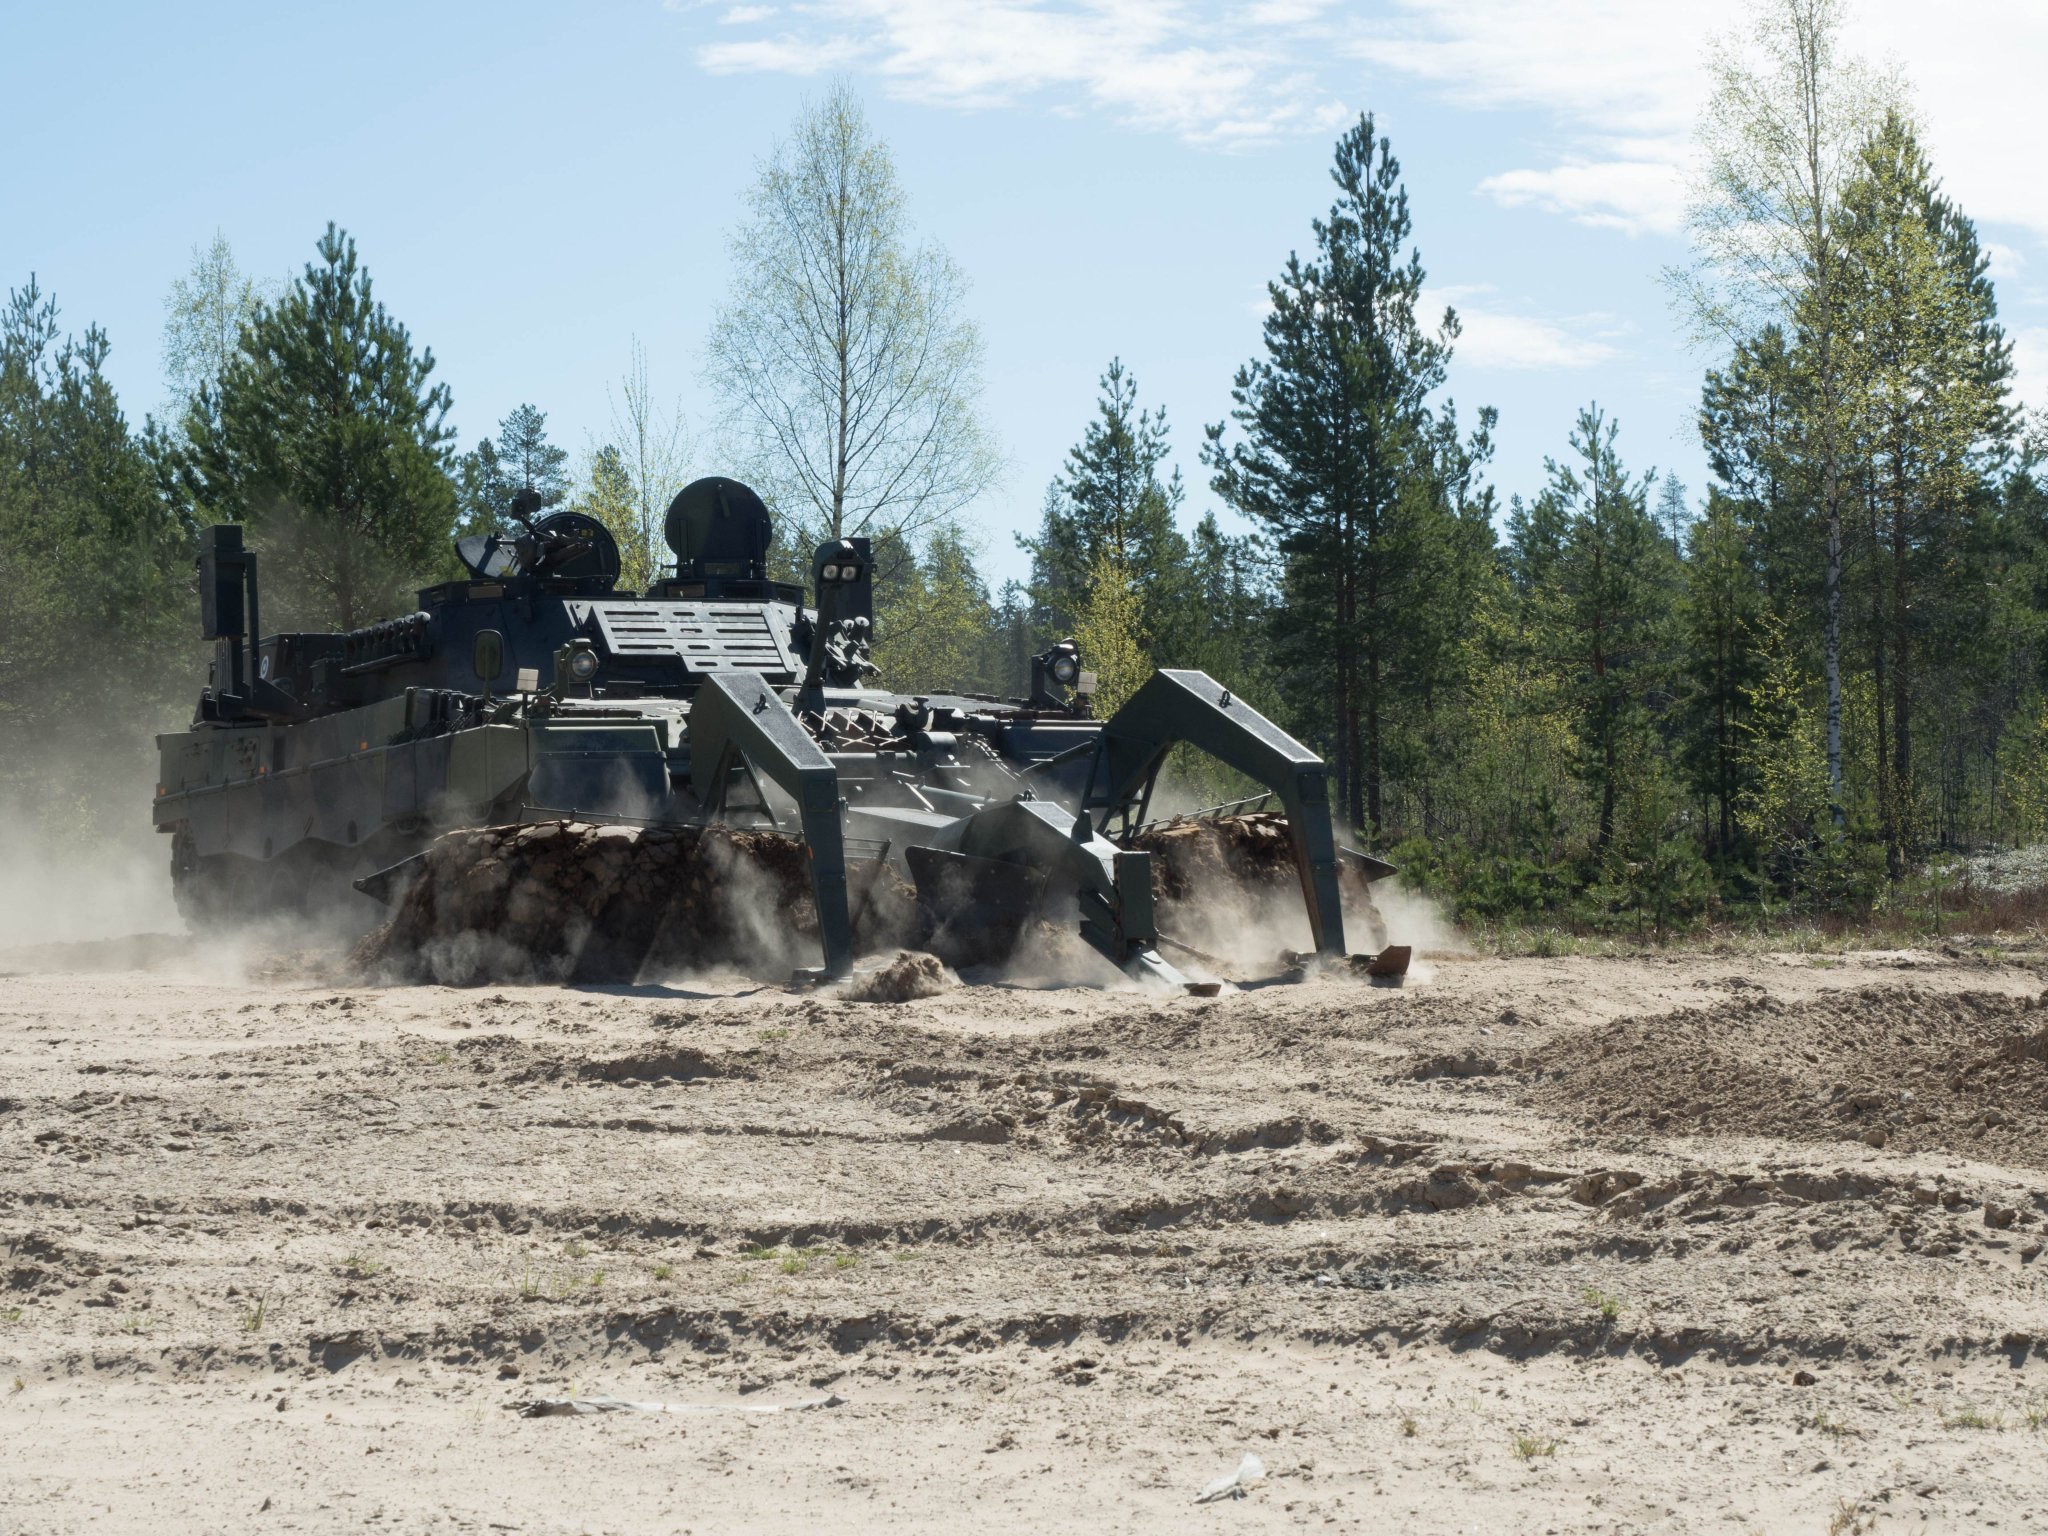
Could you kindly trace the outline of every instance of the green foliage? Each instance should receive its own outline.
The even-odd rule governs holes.
[[[641,537],[638,500],[633,480],[618,449],[607,443],[589,456],[582,488],[571,509],[598,520],[618,539],[621,557],[621,587],[641,592],[664,574],[665,559],[658,553],[650,557],[650,548]]]
[[[1096,674],[1095,711],[1103,718],[1114,713],[1136,690],[1153,669],[1144,647],[1145,609],[1141,584],[1128,561],[1119,558],[1112,548],[1102,550],[1088,574],[1086,592],[1072,630],[1087,667]]]
[[[875,658],[883,685],[908,693],[995,692],[1005,678],[1002,628],[966,536],[956,523],[947,522],[934,529],[920,552],[901,552],[877,593]]]
[[[45,829],[89,841],[115,826],[105,807],[134,804],[136,767],[152,731],[170,726],[180,693],[193,685],[191,633],[190,520],[162,491],[160,467],[171,448],[153,428],[139,437],[131,431],[103,369],[111,344],[96,325],[75,337],[62,332],[57,303],[31,279],[0,310],[0,801],[32,807]]]
[[[432,351],[415,352],[410,335],[376,300],[351,238],[331,224],[317,246],[318,256],[275,304],[262,305],[246,326],[217,386],[202,386],[184,423],[190,447],[181,454],[182,479],[204,521],[247,521],[264,556],[268,618],[279,628],[348,629],[399,609],[413,583],[446,570],[457,499],[449,475],[448,390],[432,382]]]

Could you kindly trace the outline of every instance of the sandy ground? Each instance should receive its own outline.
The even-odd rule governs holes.
[[[0,1529],[8,1532],[936,1530],[1801,1531],[2048,1527],[2048,1004],[2048,960],[1963,954],[1437,961],[1428,980],[1393,989],[1337,977],[1204,999],[981,986],[892,1007],[738,987],[355,989],[311,981],[287,962],[210,976],[162,941],[0,955]],[[608,1395],[717,1411],[522,1418],[526,1400]],[[1269,1473],[1243,1500],[1193,1501],[1250,1450]]]

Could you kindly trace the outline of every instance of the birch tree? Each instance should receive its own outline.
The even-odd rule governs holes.
[[[999,462],[978,414],[983,350],[978,331],[964,313],[966,281],[958,266],[935,243],[915,243],[893,157],[849,88],[842,83],[805,112],[759,170],[744,223],[732,234],[733,287],[710,332],[706,376],[742,446],[750,476],[801,541],[859,535],[894,536],[900,547],[959,512],[994,480]]]
[[[687,481],[692,445],[681,405],[663,406],[651,388],[645,349],[636,336],[632,341],[630,363],[615,392],[606,391],[612,417],[610,442],[591,451],[586,473],[588,509],[605,522],[620,543],[627,585],[640,589],[659,577],[670,558],[663,541],[666,508]]]
[[[171,419],[181,418],[203,386],[217,383],[236,350],[240,331],[270,293],[238,267],[226,236],[218,231],[206,247],[193,247],[193,264],[188,273],[174,281],[166,297],[161,356],[165,382],[172,400]]]
[[[1897,82],[1846,53],[1842,44],[1844,0],[1755,0],[1747,33],[1721,39],[1709,56],[1712,90],[1698,129],[1700,159],[1688,209],[1695,261],[1666,275],[1702,341],[1726,347],[1779,320],[1798,332],[1811,456],[1818,471],[1817,519],[1825,544],[1822,596],[1826,701],[1825,750],[1829,791],[1838,821],[1842,803],[1842,609],[1848,380],[1843,349],[1841,191],[1856,172],[1860,146],[1901,90]]]

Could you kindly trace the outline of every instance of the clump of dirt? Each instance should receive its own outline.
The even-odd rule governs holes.
[[[767,974],[816,960],[818,927],[803,844],[784,833],[712,827],[641,828],[562,822],[453,831],[430,847],[391,919],[358,944],[350,959],[354,970],[379,981],[430,981],[461,985],[510,980],[629,982],[645,972],[672,973],[720,965]],[[895,892],[862,891],[888,907]]]
[[[1177,819],[1145,828],[1130,839],[1129,847],[1152,854],[1152,888],[1160,927],[1176,937],[1194,933],[1225,949],[1238,947],[1229,941],[1274,928],[1306,924],[1304,898],[1285,814],[1263,811],[1247,815]],[[1353,944],[1377,950],[1385,940],[1385,930],[1362,871],[1349,861],[1340,864],[1339,885],[1348,924],[1363,921],[1366,932],[1348,936]],[[1260,939],[1268,951],[1281,947]]]
[[[1629,1017],[1564,1039],[1538,1058],[1532,1097],[1591,1126],[1666,1133],[1767,1135],[1806,1141],[1851,1141],[1903,1150],[1942,1148],[2036,1166],[2048,1165],[2048,1028],[2040,1027],[2048,993],[2027,1000],[1974,991],[1934,997],[1906,989],[1871,987],[1796,1001],[1745,994],[1726,1004],[1648,1017]]]
[[[937,957],[928,953],[905,950],[879,970],[857,976],[837,995],[849,1001],[875,1003],[902,1003],[938,995],[950,989],[957,981]]]

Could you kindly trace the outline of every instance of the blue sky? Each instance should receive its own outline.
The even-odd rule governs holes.
[[[1741,0],[1673,6],[1646,0],[1251,0],[1247,3],[812,0],[792,5],[603,0],[579,5],[34,6],[6,0],[0,22],[11,64],[7,169],[0,173],[0,281],[17,287],[33,270],[76,328],[97,320],[113,339],[110,370],[134,418],[160,408],[163,294],[217,228],[256,274],[295,272],[329,218],[353,232],[385,302],[436,355],[466,445],[522,400],[541,406],[559,443],[582,451],[607,431],[608,397],[639,338],[657,391],[681,401],[708,473],[721,467],[699,351],[731,270],[726,238],[757,160],[830,77],[849,78],[895,151],[917,224],[961,262],[987,348],[985,405],[1009,468],[972,515],[996,577],[1022,573],[1010,533],[1034,524],[1045,486],[1092,412],[1097,375],[1118,354],[1169,418],[1194,517],[1213,503],[1195,456],[1203,425],[1227,414],[1232,371],[1257,350],[1265,284],[1328,204],[1330,146],[1343,125],[1371,109],[1402,162],[1433,299],[1458,307],[1467,327],[1448,389],[1462,409],[1500,407],[1498,486],[1528,494],[1587,400],[1619,416],[1626,461],[1674,470],[1698,497],[1705,473],[1691,423],[1701,369],[1658,279],[1682,257],[1683,170],[1707,35],[1741,19]],[[1993,246],[2003,318],[2019,341],[2023,397],[2038,402],[2048,381],[2048,184],[2038,171],[2048,4],[1960,0],[1933,14],[1908,0],[1851,0],[1852,44],[1873,58],[1903,60],[1939,171]]]

